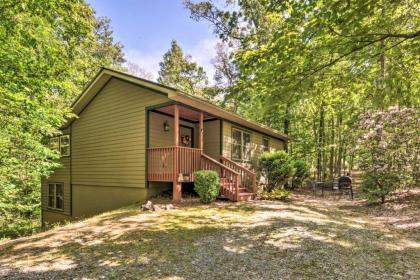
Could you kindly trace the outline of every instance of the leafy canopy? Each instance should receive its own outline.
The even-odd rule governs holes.
[[[48,175],[51,169],[57,166],[58,153],[48,148],[48,137],[59,133],[59,129],[71,114],[69,108],[86,83],[101,66],[108,65],[118,66],[123,62],[122,45],[113,41],[108,19],[95,17],[93,9],[83,1],[74,1],[52,0],[48,1],[12,0],[0,1],[0,167],[0,206],[6,219],[0,221],[5,228],[9,221],[39,214],[40,195],[39,186],[40,177]]]

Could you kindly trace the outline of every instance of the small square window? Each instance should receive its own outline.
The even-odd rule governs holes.
[[[50,138],[49,142],[49,146],[51,149],[59,151],[61,156],[63,157],[66,156],[70,156],[70,135],[63,135],[59,137],[54,137]]]

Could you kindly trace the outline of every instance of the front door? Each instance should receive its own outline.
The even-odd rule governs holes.
[[[179,140],[180,146],[186,147],[190,147],[190,148],[194,147],[194,137],[193,128],[191,127],[180,125],[180,138]]]

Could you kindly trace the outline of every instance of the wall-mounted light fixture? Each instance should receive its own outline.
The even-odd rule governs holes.
[[[168,121],[165,121],[163,124],[163,128],[165,132],[169,131],[170,129],[170,127]]]

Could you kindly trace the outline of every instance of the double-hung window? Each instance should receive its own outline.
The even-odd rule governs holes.
[[[61,156],[63,157],[66,156],[70,156],[70,135],[62,135],[62,136],[50,138],[50,148],[55,150],[59,151]]]
[[[239,129],[233,128],[232,129],[232,152],[231,156],[233,160],[247,162],[251,160],[251,137],[250,133],[247,132]]]
[[[63,196],[64,187],[63,183],[49,183],[48,186],[48,207],[51,208],[59,210],[63,210],[64,209]]]
[[[262,140],[263,146],[263,152],[268,152],[270,151],[269,144],[269,139],[265,137],[264,136]]]

